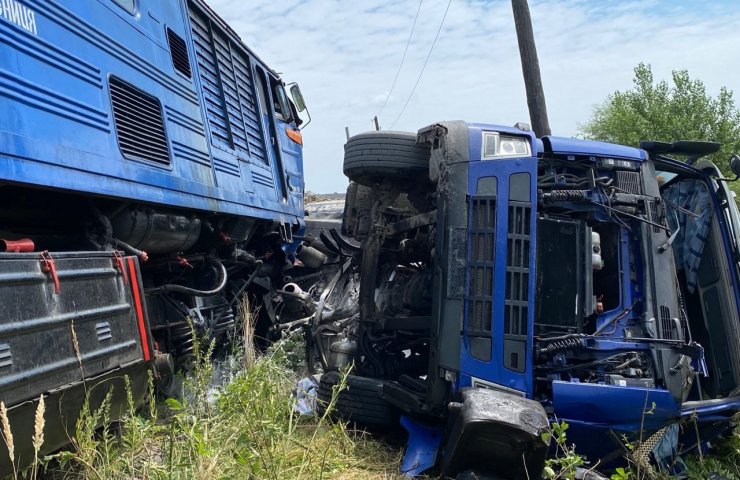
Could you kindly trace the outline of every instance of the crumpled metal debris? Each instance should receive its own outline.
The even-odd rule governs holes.
[[[317,375],[306,377],[296,382],[294,393],[296,399],[293,405],[293,411],[302,415],[314,415],[316,412],[316,397],[319,380]]]

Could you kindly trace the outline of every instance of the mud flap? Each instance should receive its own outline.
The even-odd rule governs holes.
[[[537,402],[509,393],[496,390],[479,388],[461,390],[462,402],[450,404],[451,414],[447,435],[443,443],[442,468],[445,473],[452,476],[459,472],[472,469],[478,472],[494,473],[504,479],[515,479],[528,478],[534,472],[542,472],[548,447],[541,435],[549,425],[547,415],[543,407]]]

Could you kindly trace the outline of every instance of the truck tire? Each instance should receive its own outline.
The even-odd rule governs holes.
[[[366,240],[372,223],[371,213],[373,205],[376,200],[372,188],[362,185],[352,181],[348,186],[342,219],[342,235],[359,241]],[[391,206],[398,212],[403,212],[407,215],[417,215],[425,210],[420,210],[413,201],[411,194],[405,193],[401,193],[396,197]],[[427,205],[422,205],[422,207],[427,207]]]
[[[343,168],[345,176],[361,185],[372,187],[384,183],[389,183],[403,186],[412,181],[428,181],[428,175],[430,156],[430,149],[416,144],[416,134],[411,132],[379,131],[372,131],[352,136],[345,145],[344,164]]]
[[[368,428],[383,429],[398,427],[400,417],[400,413],[397,409],[382,398],[383,384],[381,380],[351,375],[347,375],[345,388],[339,392],[334,404],[333,414],[342,420],[354,423]],[[341,376],[338,372],[332,371],[322,375],[317,392],[318,403],[318,410],[320,414],[324,414],[333,397],[333,387],[341,383]]]

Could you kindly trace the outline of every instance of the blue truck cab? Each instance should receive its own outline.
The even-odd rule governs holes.
[[[469,470],[515,478],[541,471],[548,448],[540,437],[550,419],[569,423],[568,437],[581,453],[605,466],[624,457],[624,441],[667,439],[675,450],[693,447],[725,430],[740,405],[740,289],[738,263],[738,209],[727,182],[713,164],[701,158],[717,150],[718,144],[691,142],[646,142],[639,148],[550,136],[538,138],[527,128],[443,121],[407,135],[401,132],[371,132],[350,138],[345,147],[345,172],[355,184],[348,191],[343,233],[361,242],[359,322],[354,318],[320,349],[331,352],[355,344],[355,367],[345,399],[379,409],[378,403],[351,393],[351,386],[373,378],[380,396],[389,404],[385,421],[396,411],[411,434],[403,469],[412,476],[433,465],[452,475]],[[380,417],[344,411],[350,419],[380,423]],[[331,371],[338,357],[329,356],[322,366]],[[689,155],[689,162],[679,162],[670,156]],[[324,385],[337,380],[335,375],[325,375]],[[329,334],[325,330],[313,340],[317,343]],[[678,428],[688,422],[696,422],[696,428]]]
[[[245,294],[265,306],[258,322],[259,336],[280,335],[271,300],[284,283],[283,273],[294,261],[293,234],[303,228],[303,162],[300,112],[306,108],[296,84],[288,97],[283,79],[240,40],[239,36],[201,0],[5,0],[0,3],[0,247],[0,311],[0,398],[9,409],[10,423],[16,431],[16,460],[20,466],[34,457],[24,434],[41,395],[46,397],[48,419],[43,454],[66,444],[84,401],[94,410],[110,391],[112,419],[126,406],[124,376],[129,376],[136,401],[141,402],[147,390],[147,372],[153,364],[160,392],[175,394],[172,374],[194,349],[191,328],[222,345],[240,320],[237,304]],[[8,455],[1,454],[0,473],[9,473]]]

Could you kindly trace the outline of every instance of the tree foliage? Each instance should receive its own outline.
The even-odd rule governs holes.
[[[725,172],[729,171],[728,161],[732,153],[740,153],[740,112],[734,102],[732,91],[723,87],[716,97],[708,96],[704,83],[700,80],[690,78],[687,70],[676,70],[672,72],[672,85],[663,79],[656,83],[650,65],[640,63],[634,70],[633,88],[625,91],[617,91],[610,95],[603,104],[595,107],[592,117],[581,129],[582,136],[591,139],[636,146],[643,140],[654,140],[670,142],[678,140],[704,140],[720,142],[723,146],[718,153],[712,156],[712,160]]]

